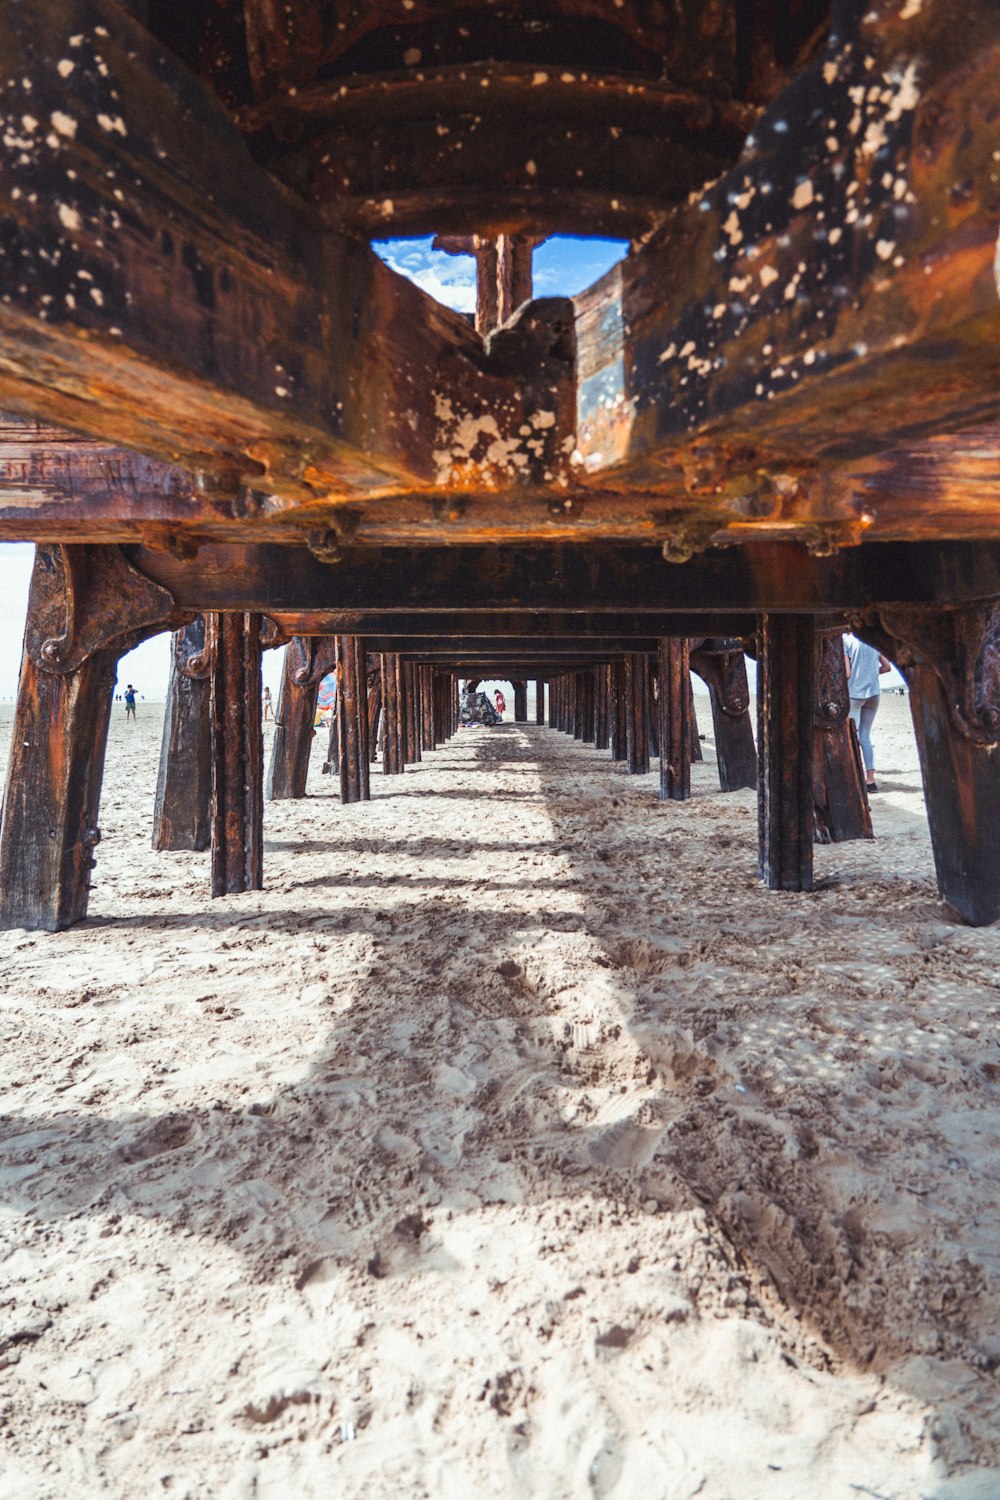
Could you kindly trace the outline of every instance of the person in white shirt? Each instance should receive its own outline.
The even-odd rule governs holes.
[[[857,729],[865,768],[867,789],[869,793],[877,791],[874,766],[874,755],[871,737],[871,728],[880,703],[881,688],[879,678],[892,669],[889,660],[874,648],[848,634],[844,636],[845,665],[847,670],[852,719]]]

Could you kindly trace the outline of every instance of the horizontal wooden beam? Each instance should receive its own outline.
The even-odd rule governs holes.
[[[500,646],[513,637],[539,640],[560,637],[585,642],[594,637],[628,639],[668,636],[709,637],[750,635],[756,628],[755,614],[649,612],[645,613],[523,610],[481,610],[473,609],[431,610],[399,610],[283,612],[279,617],[284,636],[311,636],[344,634],[366,637],[372,650],[396,651],[397,647],[373,645],[372,641],[418,637],[423,641],[447,643],[459,636],[487,639]]]
[[[833,37],[827,50],[761,116],[736,167],[664,216],[663,225],[577,304],[575,335],[566,302],[535,302],[484,344],[470,327],[384,267],[365,245],[327,231],[316,210],[265,173],[210,93],[112,0],[40,0],[0,11],[7,148],[0,160],[0,406],[159,461],[170,473],[121,462],[122,482],[100,493],[100,466],[116,459],[90,451],[72,477],[21,453],[0,454],[0,537],[134,541],[158,527],[216,539],[312,541],[327,557],[351,543],[434,546],[444,542],[658,540],[678,559],[721,540],[798,537],[820,551],[870,538],[1000,536],[1000,484],[990,466],[1000,451],[1000,300],[995,267],[1000,100],[1000,11],[993,0],[930,0],[904,11],[874,7]]]
[[[112,0],[40,0],[0,11],[0,54],[4,59],[6,148],[0,157],[0,340],[0,405],[212,476],[212,483],[245,492],[242,503],[265,515],[421,487],[505,488],[563,472],[568,457],[554,441],[570,424],[560,408],[572,397],[572,337],[563,303],[541,304],[487,349],[466,322],[387,269],[363,242],[326,233],[313,211],[255,164],[233,122],[209,92]]]
[[[646,632],[639,636],[548,637],[522,636],[496,639],[456,633],[451,639],[411,635],[381,634],[365,638],[368,649],[376,653],[389,652],[430,662],[438,660],[456,660],[465,657],[488,658],[500,660],[542,658],[553,660],[564,658],[606,660],[641,651],[654,652],[657,648],[657,638]]]
[[[874,602],[904,601],[939,605],[1000,597],[1000,543],[866,544],[825,557],[813,556],[794,543],[755,543],[707,552],[682,564],[669,563],[652,547],[426,548],[416,558],[412,549],[394,548],[344,553],[339,561],[327,566],[305,548],[205,546],[190,560],[143,546],[124,549],[135,568],[169,591],[181,610],[241,610],[293,616],[303,611],[581,610],[596,617],[602,613],[744,614],[761,611],[818,613],[862,610]]]
[[[973,512],[954,491],[906,527],[906,453],[916,441],[1000,418],[1000,307],[995,259],[997,236],[997,152],[1000,148],[1000,11],[993,0],[927,0],[907,8],[872,7],[771,104],[750,135],[741,161],[704,192],[674,212],[658,234],[578,300],[578,451],[596,486],[650,489],[672,474],[685,495],[676,518],[697,542],[697,528],[730,527],[737,533],[821,524],[830,537],[926,535],[941,526],[952,503]],[[851,478],[852,466],[876,453],[901,455],[882,459],[883,503],[869,503]]]

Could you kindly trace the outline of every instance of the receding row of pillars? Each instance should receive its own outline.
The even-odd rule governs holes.
[[[693,668],[709,686],[721,788],[758,787],[760,877],[770,888],[810,890],[814,841],[872,837],[871,823],[849,707],[840,625],[821,627],[804,615],[763,615],[754,642],[661,640],[655,653],[633,653],[536,683],[536,721],[541,722],[548,688],[550,725],[609,752],[633,774],[644,774],[659,753],[661,798],[682,801],[691,794],[691,762],[699,753],[690,674]],[[29,616],[0,836],[0,926],[57,930],[85,917],[99,831],[98,808],[117,661],[134,638],[70,655],[60,641],[54,663]],[[159,848],[210,848],[213,895],[256,889],[262,885],[263,758],[260,615],[209,614],[177,633],[157,792],[154,843]],[[370,767],[380,741],[384,774],[397,774],[455,733],[460,715],[456,674],[389,654],[369,659],[363,640],[353,636],[293,641],[287,654],[267,788],[272,798],[303,796],[319,683],[332,664],[338,683],[328,759],[346,803],[370,797]],[[941,674],[921,659],[907,664],[940,890],[968,920],[979,923],[1000,917],[1000,864],[992,831],[1000,780],[987,731],[976,737],[949,705]],[[751,724],[743,645],[758,655],[757,752]],[[517,718],[527,719],[527,685],[514,703]]]

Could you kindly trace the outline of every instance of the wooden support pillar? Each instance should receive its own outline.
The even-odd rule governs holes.
[[[535,682],[535,722],[537,726],[544,726],[546,721],[545,712],[545,693],[546,685],[544,679],[538,678]]]
[[[514,722],[519,723],[526,723],[528,718],[527,705],[527,682],[520,681],[512,681],[514,703]]]
[[[382,686],[381,664],[379,657],[375,656],[374,661],[368,659],[367,668],[367,713],[368,735],[368,759],[370,764],[376,761],[378,753],[378,733],[381,710]]]
[[[691,760],[696,763],[702,762],[704,758],[698,724],[693,691],[693,686],[689,677],[687,686],[688,700],[688,709],[691,738]]]
[[[645,654],[630,653],[625,659],[626,739],[627,767],[628,774],[647,774],[650,768],[649,747],[647,728],[648,717],[649,667]]]
[[[370,799],[366,653],[364,639],[356,636],[337,636],[338,672],[337,712],[338,716],[339,764],[341,802],[346,804]]]
[[[311,748],[315,733],[314,726],[320,679],[299,681],[296,675],[298,654],[289,647],[285,652],[282,679],[279,692],[267,779],[266,792],[268,800],[298,799],[305,797]]]
[[[758,654],[758,741],[760,760],[758,795],[759,874],[769,888],[799,891],[812,890],[814,821],[813,802],[814,626],[812,615],[764,615],[760,616]]]
[[[401,663],[402,671],[402,692],[404,735],[404,758],[406,764],[419,763],[422,757],[420,735],[420,705],[419,701],[420,687],[417,665],[411,662]]]
[[[549,680],[548,685],[547,724],[550,729],[558,728],[559,698],[561,687],[561,677],[554,677]]]
[[[658,757],[661,753],[661,747],[659,702],[660,690],[658,657],[657,662],[650,665],[648,677],[647,700],[647,733],[649,749],[651,757]]]
[[[815,638],[814,785],[815,831],[818,842],[827,843],[874,837],[856,728],[850,717],[850,701],[842,632],[839,626],[833,630],[816,631]]]
[[[662,638],[659,642],[659,696],[660,800],[688,800],[691,795],[691,735],[689,714],[690,694],[689,645],[687,638]]]
[[[616,762],[625,762],[628,754],[627,710],[627,691],[625,661],[614,662],[611,669],[610,722],[611,734],[611,759]]]
[[[0,928],[61,930],[86,917],[94,849],[100,838],[98,816],[105,755],[118,657],[117,651],[99,651],[70,672],[57,674],[37,666],[26,651],[22,661],[0,834]]]
[[[382,657],[383,762],[383,773],[392,775],[404,773],[404,736],[402,722],[402,708],[400,700],[400,680],[402,663],[397,653],[385,653]]]
[[[599,750],[608,750],[610,735],[609,720],[609,668],[602,664],[594,668],[594,745]]]
[[[710,638],[699,644],[691,653],[691,666],[708,686],[721,791],[728,792],[756,787],[758,778],[757,756],[750,713],[750,696],[742,641],[726,638]]]
[[[855,627],[855,632],[890,656],[906,678],[919,754],[939,895],[968,923],[977,927],[1000,920],[1000,839],[996,836],[1000,803],[1000,598],[954,609],[914,606],[896,606],[877,609],[878,629]]]
[[[260,614],[212,614],[206,616],[209,651],[212,784],[211,892],[213,897],[261,888],[263,883],[263,746],[261,716],[261,679]]]
[[[148,636],[184,624],[169,593],[133,569],[118,546],[76,545],[37,546],[31,582],[21,671],[4,799],[0,814],[0,928],[60,930],[86,917],[94,848],[101,838],[97,816],[118,658]]]
[[[169,679],[154,807],[152,842],[154,850],[182,850],[203,851],[209,847],[211,836],[211,738],[209,696],[210,692],[205,619],[201,616],[173,635]]]
[[[418,671],[420,682],[421,736],[421,750],[432,751],[435,747],[434,716],[433,681],[433,669],[429,666],[419,666]]]

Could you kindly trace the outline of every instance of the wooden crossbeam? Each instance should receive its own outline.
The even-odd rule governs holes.
[[[877,601],[959,602],[1000,597],[1000,544],[952,543],[867,544],[819,558],[790,543],[755,543],[732,549],[713,550],[682,564],[667,564],[655,547],[427,548],[416,562],[411,549],[389,547],[377,553],[345,553],[336,565],[324,565],[305,548],[205,546],[190,560],[144,547],[124,549],[133,566],[167,590],[181,610],[254,610],[283,615],[305,611],[362,610],[579,610],[590,613],[742,613],[754,611],[821,613],[860,610]]]
[[[821,549],[869,538],[1000,536],[1000,489],[990,467],[1000,420],[1000,308],[996,269],[996,151],[1000,149],[1000,14],[993,0],[936,0],[890,13],[874,8],[768,106],[735,168],[664,216],[663,226],[577,304],[576,346],[566,305],[537,303],[485,345],[467,324],[388,271],[363,244],[329,233],[316,213],[254,163],[233,123],[203,86],[111,0],[38,0],[0,13],[6,151],[0,159],[0,405],[187,470],[192,483],[137,467],[111,495],[35,484],[24,454],[0,456],[0,537],[134,540],[144,526],[313,541],[329,556],[354,538],[386,544],[642,537],[681,558],[719,538],[799,536]],[[263,92],[284,76],[286,43],[273,7],[260,4],[253,46]],[[974,424],[988,437],[986,449],[959,436]]]
[[[231,120],[204,87],[111,0],[43,0],[0,14],[7,148],[0,158],[0,212],[5,222],[0,268],[0,405],[201,471],[236,488],[254,486],[255,508],[267,512],[446,484],[490,489],[562,472],[567,458],[554,444],[572,375],[565,328],[544,304],[488,351],[467,323],[388,270],[362,242],[327,234],[312,211],[255,165]]]

